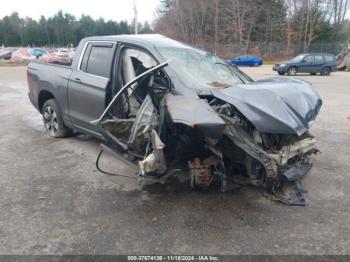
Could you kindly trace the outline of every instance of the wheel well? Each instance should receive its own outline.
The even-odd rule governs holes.
[[[328,68],[331,72],[331,67],[329,66],[324,66],[322,69],[322,70],[326,68]]]
[[[291,66],[289,66],[287,70],[287,71],[291,68],[296,68],[294,69],[298,70],[297,66],[293,65]]]
[[[42,112],[43,106],[47,100],[56,98],[52,95],[52,93],[51,92],[44,90],[40,92],[39,95],[38,101],[39,111]]]

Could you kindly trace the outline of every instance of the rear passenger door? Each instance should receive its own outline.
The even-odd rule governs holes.
[[[323,55],[315,55],[315,60],[313,69],[313,73],[317,73],[322,71],[323,66],[325,62]]]
[[[110,42],[90,42],[85,45],[83,52],[83,55],[78,64],[77,69],[73,71],[69,83],[68,90],[69,114],[73,123],[83,129],[87,129],[97,131],[97,127],[89,123],[92,121],[98,119],[103,112],[106,106],[106,90],[110,82],[114,54],[116,47],[116,43]]]

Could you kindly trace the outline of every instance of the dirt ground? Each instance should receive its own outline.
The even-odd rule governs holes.
[[[313,83],[323,99],[324,104],[312,130],[317,139],[321,153],[314,157],[314,167],[304,180],[304,186],[309,192],[309,205],[305,207],[288,207],[267,199],[261,190],[243,187],[226,193],[181,191],[166,187],[153,192],[140,191],[136,181],[126,178],[110,177],[96,171],[95,162],[99,149],[99,141],[84,135],[63,139],[52,139],[45,134],[39,113],[32,107],[27,97],[25,67],[0,67],[0,74],[0,228],[0,254],[234,254],[350,254],[350,72],[337,72],[328,77],[304,75],[297,76]],[[268,65],[257,68],[242,69],[255,79],[277,76]],[[110,170],[127,173],[131,171],[126,166],[114,159],[104,158],[102,165]]]

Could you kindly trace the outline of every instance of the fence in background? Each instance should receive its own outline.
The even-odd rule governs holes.
[[[308,50],[304,51],[302,47],[298,47],[297,45],[291,45],[288,49],[286,43],[274,42],[269,43],[257,42],[252,42],[248,44],[250,45],[244,44],[245,45],[239,44],[219,44],[216,49],[216,53],[221,56],[226,57],[234,55],[251,54],[259,55],[264,57],[273,59],[274,58],[293,56],[305,52],[320,52],[331,53],[337,55],[342,49],[345,43],[325,42],[315,43],[311,44]],[[203,48],[207,50],[214,51],[215,49],[213,44],[208,44],[208,43],[201,46]]]

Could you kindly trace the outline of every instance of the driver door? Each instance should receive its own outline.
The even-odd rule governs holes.
[[[137,81],[128,88],[118,95],[112,109],[113,115],[106,123],[102,124],[103,134],[110,140],[117,144],[122,151],[126,152],[131,150],[137,157],[142,158],[144,153],[147,141],[145,139],[143,131],[147,125],[151,125],[155,122],[154,115],[154,106],[149,95],[149,86],[150,80],[148,76]],[[112,90],[113,96],[117,95],[122,87],[133,80],[140,75],[158,64],[149,54],[142,50],[137,48],[126,46],[121,46],[119,52],[116,70],[115,74],[116,78],[116,84]]]
[[[304,58],[303,59],[300,64],[299,67],[298,71],[301,72],[305,73],[309,73],[313,72],[314,62],[314,57],[313,55],[309,55]]]

